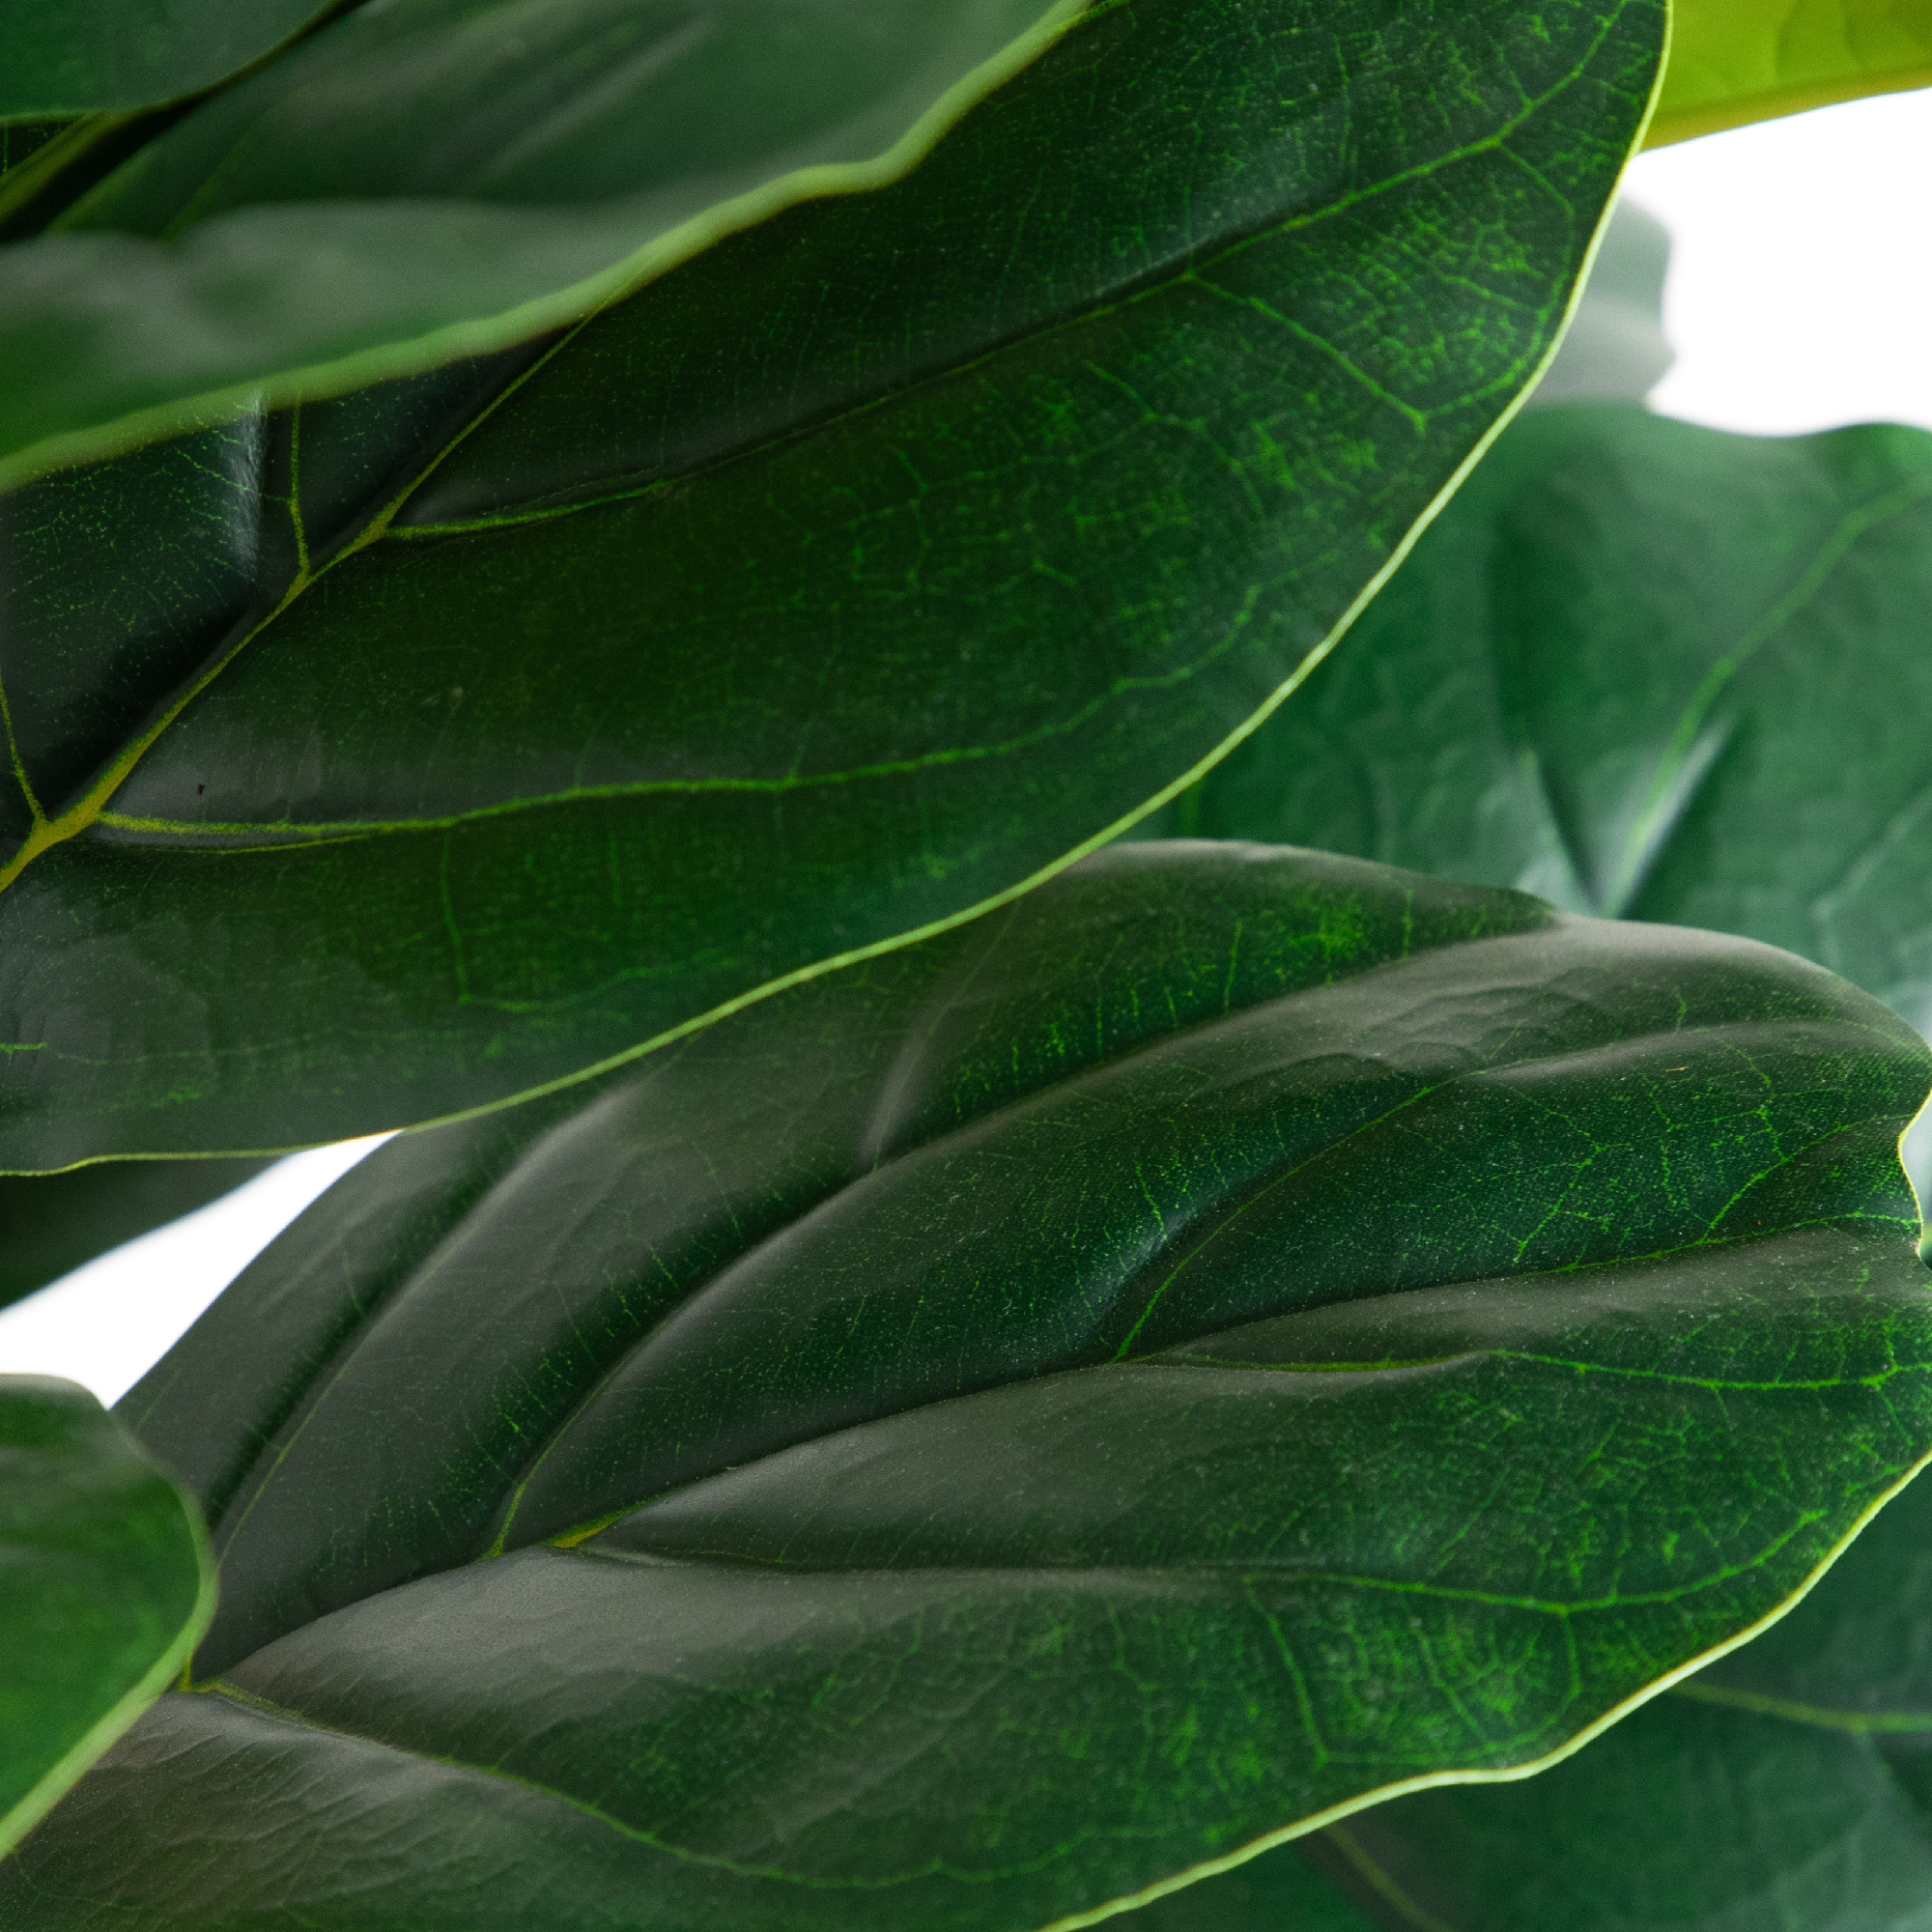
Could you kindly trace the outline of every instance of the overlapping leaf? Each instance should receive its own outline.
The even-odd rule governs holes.
[[[256,1264],[125,1406],[144,1438],[190,1476],[215,1522],[225,1594],[190,1691],[166,1698],[0,1879],[10,1928],[121,1920],[214,1932],[276,1910],[316,1925],[463,1926],[1037,1927],[1154,1888],[1377,1791],[1533,1763],[1776,1610],[1932,1445],[1932,1317],[1892,1141],[1927,1083],[1926,1049],[1887,1010],[1815,968],[1743,941],[1558,916],[1532,900],[1303,853],[1158,844],[1115,849],[984,922],[791,990],[598,1086],[396,1142],[365,1162]]]
[[[1631,407],[1579,405],[1528,416],[1513,428],[1310,687],[1176,810],[1179,824],[1211,835],[1293,839],[1454,876],[1514,884],[1579,909],[1737,931],[1804,953],[1866,987],[1922,1029],[1932,1025],[1932,748],[1917,722],[1932,699],[1923,614],[1932,596],[1932,434],[1873,425],[1793,439],[1746,438],[1650,416]]]
[[[773,0],[391,0],[355,9],[151,136],[100,181],[91,149],[43,182],[10,225],[43,230],[0,251],[0,475],[8,479],[257,406],[326,395],[528,339],[665,270],[725,234],[812,194],[856,192],[900,177],[961,114],[1053,42],[1082,0],[897,0],[843,8]]]
[[[136,1449],[89,1394],[73,1383],[44,1378],[0,1376],[0,1854],[7,1853],[181,1670],[208,1625],[213,1606],[213,1566],[196,1511]]]
[[[1674,0],[1671,51],[1664,86],[1646,144],[1656,146],[1847,99],[1932,85],[1932,11],[1919,0],[1788,0],[1771,7],[1758,0]]]
[[[435,1118],[505,1099],[635,1052],[777,982],[987,906],[1100,839],[1216,753],[1317,658],[1535,373],[1553,339],[1656,70],[1656,7],[1363,4],[1345,37],[1313,0],[1166,0],[1094,11],[892,188],[808,202],[724,242],[549,347],[190,437],[6,498],[0,655],[15,765],[0,916],[0,1167],[36,1168],[109,1153],[261,1150]]]

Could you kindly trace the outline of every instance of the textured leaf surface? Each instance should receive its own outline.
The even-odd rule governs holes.
[[[672,266],[725,233],[811,194],[859,191],[902,174],[963,109],[1046,46],[1080,5],[1067,0],[1044,15],[1041,0],[870,0],[863,7],[752,0],[394,0],[358,8],[151,138],[76,202],[53,187],[54,230],[0,250],[0,339],[10,379],[0,393],[0,477],[20,473],[270,400],[329,394],[530,337]]]
[[[195,436],[22,489],[5,501],[0,656],[19,781],[0,812],[14,856],[0,876],[0,1167],[35,1168],[113,1152],[247,1151],[346,1136],[495,1103],[633,1052],[780,980],[989,905],[1095,842],[1223,748],[1320,653],[1536,371],[1555,334],[1655,70],[1656,8],[1366,5],[1344,43],[1312,0],[1170,3],[1093,13],[893,188],[810,202],[723,242],[547,349]]]
[[[1922,1029],[1932,1027],[1932,751],[1918,722],[1932,699],[1923,616],[1932,594],[1932,434],[1873,425],[1791,440],[1738,437],[1604,404],[1527,415],[1512,429],[1308,689],[1178,806],[1170,821],[1208,835],[1290,839],[1458,877],[1514,884],[1577,909],[1735,931],[1802,952],[1863,985]]]
[[[787,992],[592,1088],[394,1142],[360,1165],[242,1277],[123,1408],[147,1442],[194,1481],[222,1549],[223,1605],[195,1673],[84,1786],[0,1887],[9,1927],[83,1924],[236,1926],[494,1926],[1036,1927],[1142,1890],[1378,1789],[1534,1762],[1774,1611],[1932,1446],[1932,1318],[1893,1140],[1927,1084],[1927,1050],[1892,1014],[1817,968],[1740,940],[1560,916],[1532,900],[1303,853],[1152,843],[1112,850],[983,922]]]
[[[1645,145],[1656,146],[1864,96],[1932,85],[1932,6],[1921,0],[1674,0],[1671,52],[1662,96]]]
[[[1753,1932],[1768,1925],[1815,1932],[1921,1932],[1932,1917],[1932,1483],[1915,1482],[1874,1522],[1796,1610],[1766,1634],[1658,1699],[1572,1760],[1520,1786],[1444,1789],[1378,1807],[1314,1842],[1326,1866],[1388,1927],[1442,1926],[1449,1932]],[[1255,1862],[1248,1897],[1218,1880],[1180,1894],[1216,1932],[1270,1932],[1275,1924],[1249,1902],[1321,1891],[1307,1861],[1273,1853]]]
[[[187,1160],[100,1163],[56,1175],[0,1176],[0,1307],[18,1299],[91,1259],[212,1202],[264,1169],[266,1161]]]
[[[107,109],[129,109],[196,93],[268,53],[324,10],[323,0],[12,0],[0,13],[0,121],[46,118]]]
[[[7,1852],[182,1669],[210,1620],[213,1605],[213,1570],[198,1516],[85,1390],[72,1383],[41,1377],[0,1376],[0,1853]]]

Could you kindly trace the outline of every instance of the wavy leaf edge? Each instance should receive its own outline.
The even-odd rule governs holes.
[[[731,235],[757,225],[804,201],[872,191],[903,180],[973,107],[1046,51],[1077,22],[1114,11],[1127,0],[1057,0],[1033,27],[955,82],[883,154],[862,162],[820,164],[788,172],[691,216],[594,275],[490,317],[444,326],[426,334],[145,409],[91,428],[50,437],[0,458],[0,492],[64,469],[98,461],[174,436],[214,427],[249,412],[332,399],[374,384],[424,373],[445,363],[498,352],[555,328],[582,324]],[[192,237],[173,245],[192,248]]]
[[[1351,1816],[1395,1799],[1447,1786],[1509,1784],[1528,1779],[1568,1760],[1626,1718],[1719,1660],[1746,1646],[1794,1610],[1821,1582],[1883,1509],[1932,1464],[1930,1452],[1865,1508],[1849,1530],[1787,1600],[1735,1635],[1677,1666],[1589,1723],[1556,1749],[1536,1760],[1499,1770],[1455,1770],[1422,1775],[1378,1787],[1260,1838],[1225,1856],[1200,1863],[1138,1892],[1046,1923],[1037,1932],[1077,1932],[1235,1869],[1264,1853],[1320,1831],[1331,1830]]]

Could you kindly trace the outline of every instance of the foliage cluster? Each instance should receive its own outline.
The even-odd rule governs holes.
[[[1612,201],[1634,148],[1932,78],[1932,21],[1861,0],[32,0],[0,15],[0,1301],[208,1199],[290,1147],[401,1128],[274,1243],[109,1416],[71,1383],[0,1377],[0,1922],[12,1932],[1040,1932],[1115,1918],[1135,1932],[1908,1931],[1932,1904],[1932,1308],[1899,1139],[1932,1086],[1932,772],[1918,721],[1932,707],[1932,436],[1885,425],[1758,441],[1652,417],[1660,242]]]

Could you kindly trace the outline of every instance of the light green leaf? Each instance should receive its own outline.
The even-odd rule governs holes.
[[[782,982],[970,915],[1036,883],[1209,762],[1318,660],[1537,373],[1553,342],[1656,71],[1656,7],[1364,4],[1347,41],[1318,0],[1157,0],[1095,9],[891,188],[813,200],[731,238],[549,345],[185,439],[21,489],[4,501],[1,664],[17,782],[0,796],[0,1168],[42,1168],[115,1152],[260,1151],[487,1107],[639,1053]]]
[[[994,1932],[1072,1922],[1382,1792],[1537,1764],[1776,1612],[1932,1447],[1932,1312],[1893,1144],[1932,1062],[1902,1022],[1818,968],[1741,940],[1562,917],[1531,900],[1299,852],[1155,844],[1113,849],[985,921],[799,987],[597,1086],[392,1143],[359,1166],[250,1269],[123,1406],[147,1442],[189,1475],[214,1521],[225,1596],[188,1691],[164,1699],[0,1878],[9,1932],[107,1920],[217,1932],[277,1916],[333,1927]]]
[[[49,1378],[0,1376],[0,1855],[11,1849],[174,1678],[178,1677],[210,1621],[214,1605],[213,1569],[198,1515],[83,1388]]]
[[[1663,88],[1645,144],[1650,148],[1855,98],[1932,86],[1932,5],[1926,0],[1673,0],[1672,41]]]
[[[1691,1678],[1546,1776],[1503,1789],[1448,1788],[1373,1810],[1314,1843],[1317,1857],[1393,1932],[1749,1932],[1789,1925],[1809,1932],[1922,1932],[1932,1916],[1932,1486],[1919,1480],[1889,1504],[1797,1609],[1760,1637]],[[1199,1888],[1200,1925],[1220,1932],[1274,1932],[1231,1887],[1213,1881]],[[1253,1890],[1318,1884],[1309,1866],[1272,1854],[1256,1863]]]
[[[137,108],[198,93],[267,54],[327,9],[326,0],[11,0],[0,12],[0,122],[38,120],[102,110]]]
[[[1613,406],[1579,406],[1528,415],[1509,433],[1305,694],[1217,770],[1174,817],[1187,831],[1308,842],[1451,876],[1521,886],[1578,909],[1736,931],[1804,953],[1863,985],[1923,1030],[1932,1026],[1932,746],[1918,723],[1932,705],[1923,614],[1932,601],[1932,434],[1872,425],[1789,440],[1738,437]]]
[[[61,213],[52,232],[0,249],[0,482],[257,408],[335,393],[534,338],[648,282],[726,235],[810,197],[869,190],[903,177],[958,119],[1052,43],[1082,6],[1075,0],[883,0],[834,8],[793,0],[394,0],[358,8],[159,133]]]

